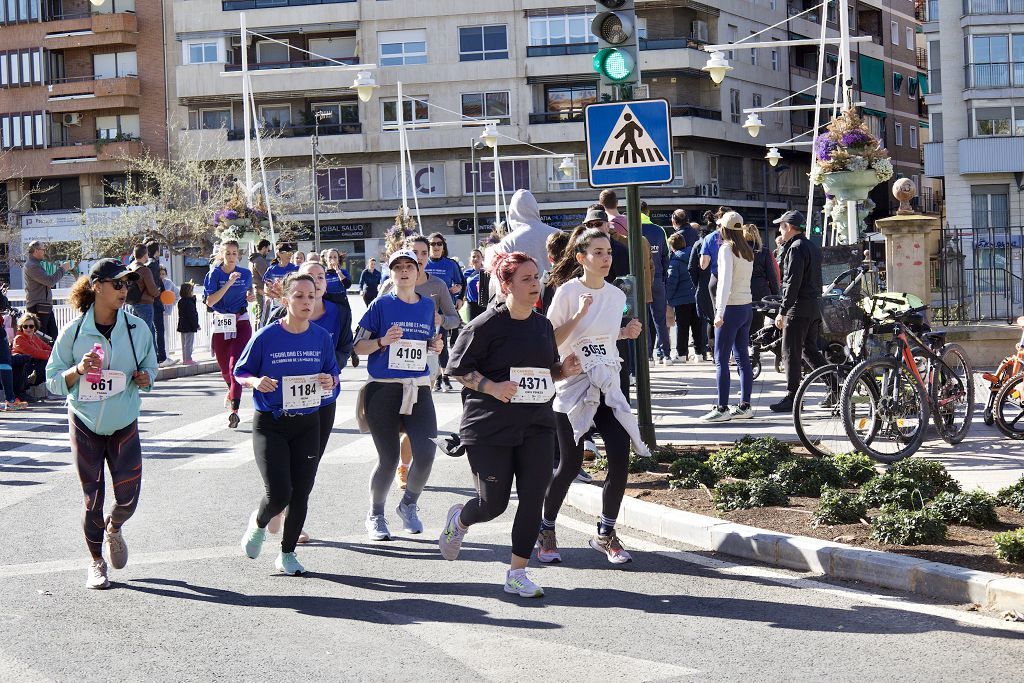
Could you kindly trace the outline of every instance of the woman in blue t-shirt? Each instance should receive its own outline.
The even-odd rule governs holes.
[[[327,259],[322,262],[325,264],[327,284],[327,292],[333,294],[342,294],[346,292],[352,283],[351,277],[347,270],[342,267],[343,258],[340,252],[336,249],[330,249],[325,251]]]
[[[295,547],[307,513],[308,499],[314,483],[321,452],[320,410],[323,403],[335,401],[338,395],[339,371],[330,334],[319,326],[309,324],[316,302],[316,285],[310,275],[288,274],[282,284],[282,299],[288,311],[284,318],[268,324],[250,340],[237,364],[235,375],[239,382],[252,389],[256,410],[253,426],[253,444],[255,459],[267,491],[250,519],[241,543],[250,559],[258,558],[270,520],[287,507],[280,552],[275,563],[277,569],[292,576],[306,572],[295,556]]]
[[[423,526],[417,515],[417,502],[429,476],[434,458],[437,427],[426,358],[428,349],[436,353],[441,350],[441,337],[435,334],[437,320],[434,301],[415,292],[419,266],[414,251],[400,250],[391,255],[388,263],[394,288],[372,302],[357,327],[355,353],[368,356],[367,367],[369,378],[357,401],[357,415],[362,429],[371,433],[378,455],[378,463],[371,477],[371,507],[365,523],[370,540],[391,540],[384,512],[387,494],[394,480],[400,457],[400,439],[403,432],[409,437],[413,457],[403,498],[396,510],[407,533],[422,533]]]
[[[228,389],[226,401],[230,410],[228,420],[229,428],[236,428],[240,421],[238,413],[242,391],[241,385],[236,381],[233,373],[235,364],[252,335],[252,328],[247,307],[248,303],[255,300],[253,289],[253,279],[251,271],[237,265],[239,261],[239,246],[235,240],[227,240],[220,244],[218,254],[219,265],[207,272],[204,283],[205,304],[214,311],[211,341],[212,350]]]
[[[471,267],[464,269],[463,276],[466,283],[466,288],[465,292],[468,309],[468,318],[471,321],[486,310],[486,296],[484,302],[481,302],[479,289],[480,285],[480,275],[482,271],[483,263],[483,255],[481,249],[473,249],[469,259]]]

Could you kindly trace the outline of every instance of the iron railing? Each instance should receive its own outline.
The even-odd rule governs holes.
[[[1001,14],[1020,14],[1024,13],[1024,0],[964,0],[963,9],[964,14],[986,15]],[[930,0],[929,4],[933,3],[938,4],[938,0]],[[933,19],[938,19],[937,14]]]
[[[970,88],[993,88],[1024,87],[1024,60],[1014,62],[994,62],[972,63],[965,65],[965,87]]]
[[[984,322],[1012,322],[1024,308],[1024,226],[1009,227],[944,227],[939,230],[939,247],[937,255],[931,260],[932,305],[931,320],[943,325],[966,324]]]

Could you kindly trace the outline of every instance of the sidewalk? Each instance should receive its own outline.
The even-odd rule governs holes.
[[[756,419],[731,422],[705,424],[697,420],[716,400],[714,364],[701,362],[651,367],[651,386],[653,419],[659,444],[692,444],[731,443],[748,434],[771,435],[788,442],[798,442],[791,414],[774,414],[767,408],[785,394],[785,378],[773,370],[771,353],[763,356],[764,368],[760,377],[754,383],[752,399]],[[987,385],[977,379],[975,393],[976,409],[968,437],[960,444],[952,446],[942,441],[931,431],[919,454],[942,462],[951,474],[967,489],[978,487],[993,492],[1018,480],[1024,473],[1024,450],[1019,443],[1004,437],[994,426],[988,427],[982,421],[983,402],[987,395]],[[738,379],[734,371],[732,383],[733,394],[738,395]]]

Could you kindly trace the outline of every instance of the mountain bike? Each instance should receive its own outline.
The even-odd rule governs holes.
[[[1012,438],[1024,438],[1024,420],[1012,410],[1014,404],[1019,403],[1019,381],[1018,376],[1024,373],[1024,329],[1021,338],[1016,347],[1015,353],[1004,358],[994,373],[983,373],[982,377],[989,383],[989,393],[983,415],[984,424],[989,425],[994,424],[1006,435]],[[1000,420],[995,419],[996,405],[1004,406],[999,412],[1005,416]],[[1024,315],[1017,318],[1016,324],[1024,328]],[[1012,383],[1016,388],[1003,392],[1004,386]]]

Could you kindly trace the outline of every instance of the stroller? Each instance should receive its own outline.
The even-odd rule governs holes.
[[[776,356],[774,365],[776,372],[782,372],[781,344],[782,332],[773,322],[781,309],[782,298],[778,295],[770,295],[753,304],[754,309],[759,312],[764,313],[766,321],[771,321],[769,324],[753,332],[750,339],[750,356],[752,367],[753,378],[757,379],[762,371],[761,352],[770,351]]]

